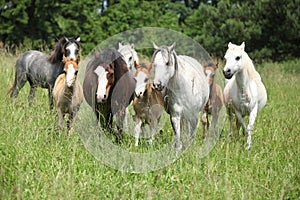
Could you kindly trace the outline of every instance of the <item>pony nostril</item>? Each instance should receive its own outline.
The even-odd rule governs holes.
[[[106,95],[104,95],[104,100],[106,97]]]
[[[161,81],[160,81],[156,83],[153,83],[155,88],[160,88],[161,86]]]

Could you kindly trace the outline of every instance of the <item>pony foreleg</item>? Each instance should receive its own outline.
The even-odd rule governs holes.
[[[58,117],[58,126],[62,129],[64,125],[64,116],[61,110],[59,108],[57,109]]]
[[[258,109],[258,104],[256,104],[250,113],[249,118],[249,122],[247,128],[247,130],[246,130],[248,134],[247,141],[247,148],[245,149],[250,149],[251,145],[251,136],[254,126],[255,120],[257,115]]]
[[[48,88],[48,95],[50,106],[50,110],[52,110],[54,106],[53,94],[52,91],[53,93],[52,89],[53,90],[51,86]]]
[[[136,137],[135,146],[138,146],[139,139],[139,135],[141,130],[142,120],[138,118],[134,129],[135,133],[135,139]]]
[[[179,149],[183,148],[182,147],[180,139],[180,116],[171,116],[171,120],[173,129],[174,130],[176,139],[175,144],[175,148]]]
[[[237,111],[235,112],[236,114],[237,119],[242,126],[243,129],[246,129],[246,124],[244,119],[241,113],[242,112]],[[250,137],[250,144],[251,142],[251,136]],[[251,135],[251,133],[249,134]],[[247,142],[248,144],[248,141]],[[247,148],[248,150],[248,147]]]
[[[123,111],[123,109],[116,115],[117,123],[117,127],[118,133],[116,139],[118,143],[122,143],[122,139],[123,123],[125,115],[125,108]]]
[[[202,113],[202,118],[203,132],[203,138],[207,137],[206,136],[207,129],[208,125],[207,127],[208,122],[207,115],[208,117],[207,111],[204,109]]]

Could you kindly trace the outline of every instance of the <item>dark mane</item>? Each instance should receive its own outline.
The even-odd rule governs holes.
[[[97,68],[97,66],[101,65],[109,65],[113,63],[114,63],[114,71],[116,80],[119,80],[128,70],[126,63],[123,58],[121,54],[117,51],[112,49],[104,49],[96,56],[95,56],[92,64],[93,68],[93,70]]]
[[[66,40],[63,36],[63,38],[59,39],[59,41],[55,44],[52,52],[48,60],[51,64],[54,64],[58,62],[62,62],[63,55],[64,53],[64,46],[66,42]]]

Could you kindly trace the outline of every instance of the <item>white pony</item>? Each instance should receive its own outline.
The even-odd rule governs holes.
[[[164,46],[158,47],[154,44],[155,51],[152,57],[152,62],[155,68],[155,74],[154,83],[155,89],[160,90],[166,89],[165,103],[165,107],[170,117],[172,125],[176,138],[175,147],[180,150],[182,146],[180,138],[182,133],[183,128],[187,128],[189,137],[194,137],[194,134],[198,125],[199,113],[207,103],[209,96],[209,86],[203,71],[203,67],[198,61],[191,57],[182,55],[177,56],[175,49],[175,43],[170,46]]]
[[[243,133],[246,131],[248,135],[247,142],[247,149],[251,148],[251,135],[253,130],[256,117],[258,112],[266,105],[267,99],[267,95],[265,87],[261,80],[260,74],[256,71],[252,61],[244,50],[245,46],[244,42],[239,46],[229,42],[227,51],[224,57],[226,59],[226,63],[224,68],[223,73],[226,79],[230,79],[227,83],[224,89],[224,98],[226,106],[228,110],[230,123],[230,132],[232,132],[232,119],[231,110],[234,109],[237,120],[237,128],[239,132],[241,124],[243,129]],[[247,126],[244,118],[247,114],[249,117],[249,122]]]
[[[137,52],[135,50],[134,44],[130,44],[124,45],[123,44],[119,42],[119,46],[118,51],[123,57],[131,74],[132,75],[134,76],[136,72],[136,66],[139,66],[139,60]],[[125,127],[128,127],[128,119],[127,117],[129,113],[128,106],[125,111],[125,115],[126,115],[124,124],[125,122]],[[133,114],[134,116],[134,113]]]
[[[123,44],[119,42],[119,46],[118,50],[122,55],[123,56],[129,70],[133,75],[135,74],[136,70],[135,66],[138,66],[139,64],[139,60],[137,52],[135,51],[134,44],[128,45],[121,45]]]

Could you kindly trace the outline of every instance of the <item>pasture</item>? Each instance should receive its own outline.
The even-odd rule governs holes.
[[[14,105],[12,100],[5,94],[14,81],[14,65],[17,57],[0,52],[0,195],[0,199],[149,199],[299,199],[300,193],[300,86],[300,60],[281,63],[265,63],[256,67],[266,87],[268,95],[268,101],[266,107],[258,114],[252,138],[252,146],[250,150],[245,150],[246,136],[228,136],[229,124],[227,118],[221,137],[209,155],[203,158],[199,158],[197,153],[202,141],[202,125],[198,130],[195,140],[188,150],[177,160],[167,167],[160,170],[141,174],[134,174],[124,173],[110,168],[95,159],[84,147],[78,134],[68,135],[57,128],[57,119],[55,110],[49,112],[49,106],[47,90],[38,88],[32,107],[28,106],[29,83],[22,89]],[[130,145],[134,146],[134,136]],[[219,64],[221,70],[224,64]],[[140,145],[147,146],[147,142]]]

